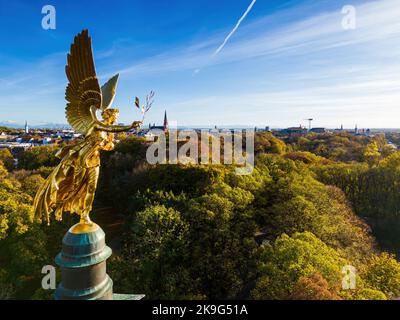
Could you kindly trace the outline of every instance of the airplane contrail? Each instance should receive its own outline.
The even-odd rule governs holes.
[[[233,34],[234,34],[242,22],[248,14],[252,8],[256,1],[257,0],[253,0],[245,12],[238,21],[235,26],[232,30],[224,40],[223,42],[214,53],[213,56],[213,57],[217,55],[224,47]]]
[[[242,22],[248,14],[252,8],[256,1],[257,0],[252,0],[252,1],[245,12],[244,13],[238,21],[235,26],[227,36],[222,43],[213,54],[209,60],[215,57],[224,47],[233,34],[234,34]],[[202,67],[198,68],[193,71],[193,75],[195,75],[201,71],[201,68],[205,66],[204,64]]]

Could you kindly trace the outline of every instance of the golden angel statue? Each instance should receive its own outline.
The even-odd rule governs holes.
[[[53,211],[57,220],[61,220],[63,212],[75,213],[80,215],[80,224],[92,224],[89,215],[91,211],[99,175],[100,155],[101,150],[112,150],[114,146],[114,133],[121,132],[140,127],[141,121],[135,121],[130,125],[126,126],[114,125],[117,120],[119,110],[110,107],[115,96],[118,74],[112,78],[101,87],[97,78],[92,53],[91,40],[86,29],[76,36],[67,57],[66,75],[69,81],[65,94],[67,102],[66,111],[66,117],[69,123],[76,132],[82,134],[84,139],[76,144],[63,147],[56,155],[61,161],[37,192],[34,201],[34,208],[35,216],[41,218],[45,217],[48,224],[50,220],[50,215]],[[96,114],[101,111],[102,121],[98,120]],[[149,109],[152,102],[148,100],[145,112]],[[135,103],[138,107],[138,98]]]

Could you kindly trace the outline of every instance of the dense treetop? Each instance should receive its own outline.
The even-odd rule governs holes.
[[[147,144],[143,139],[122,137],[115,150],[102,156],[102,169],[93,217],[105,230],[115,252],[107,264],[117,292],[144,292],[148,298],[183,299],[392,299],[400,295],[400,265],[390,252],[396,252],[400,245],[398,236],[400,204],[397,191],[400,179],[400,153],[389,146],[384,136],[361,137],[343,133],[333,134],[310,134],[304,137],[281,140],[268,133],[259,133],[255,138],[256,165],[251,175],[237,176],[232,165],[150,165],[145,160]],[[53,258],[60,248],[62,234],[78,217],[67,216],[62,223],[55,223],[50,227],[32,218],[32,200],[38,187],[57,163],[55,147],[36,147],[21,154],[15,169],[8,152],[0,152],[0,298],[51,298],[51,292],[40,290],[41,267],[53,263]],[[345,268],[353,266],[356,271],[356,290],[344,290],[342,284]]]

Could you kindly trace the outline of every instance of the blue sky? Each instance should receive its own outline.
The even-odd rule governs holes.
[[[249,6],[252,0],[194,0],[104,1],[74,0],[68,1],[0,0],[0,122],[9,121],[23,123],[26,119],[33,124],[48,122],[65,123],[64,116],[66,78],[64,72],[67,52],[75,34],[87,27],[92,38],[96,67],[101,84],[115,73],[120,72],[119,86],[114,104],[121,109],[121,122],[127,123],[140,116],[133,106],[134,96],[144,97],[151,89],[156,92],[154,107],[147,116],[146,122],[162,123],[164,109],[168,111],[169,120],[183,126],[224,125],[241,125],[283,127],[307,124],[306,118],[313,117],[315,126],[339,127],[342,123],[345,127],[400,127],[400,8],[398,0],[361,1],[355,0],[284,1],[270,0],[257,0],[240,25],[221,50],[214,54]],[[56,30],[45,30],[41,28],[42,5],[52,4],[56,9]],[[346,4],[356,8],[356,30],[345,30],[342,26],[342,8]]]

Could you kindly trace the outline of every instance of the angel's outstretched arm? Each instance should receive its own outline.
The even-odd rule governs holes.
[[[142,122],[140,121],[135,121],[130,125],[109,125],[105,124],[102,122],[97,120],[95,123],[94,128],[97,130],[109,132],[113,132],[114,133],[128,131],[132,129],[140,127],[140,126]]]
[[[125,126],[119,125],[107,125],[97,119],[96,114],[96,109],[95,107],[91,107],[90,111],[93,121],[93,128],[97,130],[109,132],[114,132],[114,133],[127,131],[134,128],[140,127],[140,126],[142,122],[140,121],[135,121],[130,125],[123,125]]]
[[[95,123],[95,127],[96,129],[101,131],[112,132],[116,133],[117,132],[122,132],[127,131],[131,129],[136,128],[140,126],[140,122],[135,122],[131,125],[107,125],[99,121]]]

